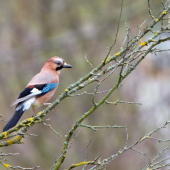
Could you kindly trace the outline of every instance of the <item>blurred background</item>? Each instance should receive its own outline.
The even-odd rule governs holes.
[[[107,48],[111,46],[114,41],[120,10],[121,2],[116,0],[85,0],[71,0],[42,0],[26,0],[9,1],[1,0],[0,3],[0,112],[5,120],[9,120],[13,113],[13,109],[10,105],[18,96],[33,76],[39,72],[46,60],[56,55],[64,58],[67,63],[71,64],[74,68],[67,70],[63,70],[60,76],[60,84],[57,91],[51,101],[53,101],[72,83],[78,80],[92,69],[85,61],[85,55],[94,67],[98,66],[105,57],[107,53]],[[170,80],[170,61],[168,52],[162,52],[156,56],[152,55],[148,56],[123,82],[121,87],[109,98],[109,101],[115,101],[120,98],[120,100],[141,102],[143,105],[129,105],[125,104],[111,105],[103,105],[84,121],[83,124],[94,125],[116,125],[123,126],[127,125],[129,138],[128,145],[132,144],[141,137],[160,126],[170,119],[170,98],[169,100],[170,92],[169,88]],[[85,95],[81,95],[83,96],[68,98],[62,101],[53,111],[48,114],[47,118],[51,118],[51,120],[45,123],[50,123],[55,130],[63,136],[62,138],[54,134],[48,127],[38,124],[29,129],[29,133],[38,135],[38,137],[28,136],[23,140],[23,144],[6,147],[0,150],[4,153],[19,153],[19,155],[7,157],[6,163],[14,166],[33,167],[39,165],[41,170],[50,169],[56,158],[60,156],[63,145],[64,137],[78,118],[92,107],[91,96]],[[117,153],[119,149],[123,149],[126,142],[126,133],[125,129],[102,129],[94,132],[90,129],[84,128],[80,128],[74,133],[77,134],[81,130],[80,134],[76,138],[70,148],[61,169],[66,169],[72,164],[78,163],[83,161],[86,154],[86,161],[93,161],[101,152],[101,160]],[[129,169],[134,170],[144,168],[150,159],[166,146],[170,146],[170,143],[159,143],[153,140],[147,140],[135,148],[147,154],[147,157],[133,151],[126,152],[118,157],[107,166],[108,170],[117,169],[115,170]],[[145,26],[151,21],[148,14],[148,6],[147,1],[124,0],[124,4],[117,43],[112,50],[111,55],[119,51],[126,34],[125,30],[124,19],[131,30],[131,35],[135,37],[138,33],[137,25],[141,24],[147,19]],[[160,0],[151,0],[151,8],[154,16],[162,9],[162,4]],[[113,74],[106,84],[101,85],[100,90],[110,89],[116,81],[117,76]],[[154,137],[168,139],[170,130],[169,127],[155,134]],[[93,92],[96,84],[92,84],[81,91]],[[21,120],[32,116],[34,111],[30,110],[26,111]],[[0,128],[4,128],[5,122],[0,121]],[[162,48],[167,49],[169,45],[166,42]],[[95,100],[98,101],[102,96],[98,95]],[[166,151],[163,158],[170,155]],[[91,140],[91,142],[87,149],[87,142]],[[37,112],[46,108],[42,106]],[[0,169],[6,169],[0,165]]]

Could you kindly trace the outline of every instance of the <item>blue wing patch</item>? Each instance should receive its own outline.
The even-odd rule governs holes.
[[[42,93],[46,93],[49,92],[49,91],[54,89],[57,85],[57,83],[48,83],[50,84],[46,84],[44,88],[42,89]]]

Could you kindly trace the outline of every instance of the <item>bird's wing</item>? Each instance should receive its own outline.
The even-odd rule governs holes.
[[[57,83],[50,83],[46,84],[39,84],[27,86],[20,94],[17,100],[11,103],[11,106],[16,105],[33,97],[38,97],[42,96],[52,90],[57,86]]]

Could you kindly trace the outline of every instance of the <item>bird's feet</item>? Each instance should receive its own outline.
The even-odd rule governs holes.
[[[36,113],[34,107],[32,107],[35,117],[36,116],[38,115]]]
[[[44,103],[44,105],[51,105],[53,103]]]

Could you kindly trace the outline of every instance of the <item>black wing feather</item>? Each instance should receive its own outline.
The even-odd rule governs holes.
[[[20,94],[18,98],[18,99],[21,98],[22,98],[30,94],[31,94],[32,89],[35,88],[41,91],[42,89],[43,91],[43,88],[48,84],[38,84],[33,87],[26,87]]]
[[[50,83],[46,84],[43,84],[31,85],[25,88],[20,94],[17,100],[10,105],[15,105],[16,103],[16,107],[14,108],[16,108],[24,101],[34,96],[35,97],[39,97],[44,95],[48,92],[53,89],[57,86],[57,83]],[[32,90],[34,89],[34,88],[38,90],[38,91],[34,93]],[[39,92],[41,93],[36,93]]]
[[[18,98],[18,99],[26,96],[30,94],[31,94],[31,90],[34,88],[30,88],[26,87],[20,94]]]

